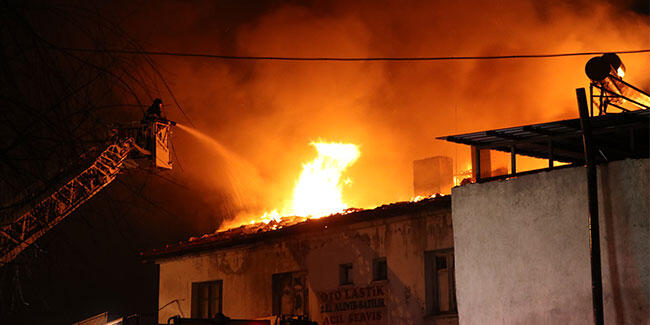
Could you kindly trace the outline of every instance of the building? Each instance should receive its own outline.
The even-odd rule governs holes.
[[[160,322],[174,315],[206,316],[221,311],[231,317],[273,319],[278,315],[306,315],[322,324],[593,324],[596,310],[603,310],[605,323],[626,324],[650,324],[650,109],[575,119],[449,136],[440,139],[473,146],[475,183],[453,188],[452,195],[387,205],[373,210],[364,210],[296,223],[260,225],[213,234],[146,254],[145,258],[160,264]],[[511,153],[510,172],[487,173],[482,152],[491,150]],[[521,172],[517,170],[517,154],[549,160],[547,169]],[[594,212],[597,207],[600,223],[600,245],[590,246]],[[596,155],[585,154],[583,140],[594,143]],[[602,290],[598,290],[597,274],[602,275]],[[602,265],[595,264],[596,256],[602,257]],[[601,307],[596,298],[600,293],[603,298]]]
[[[590,257],[588,179],[582,142],[583,133],[579,119],[561,121],[445,137],[449,141],[471,145],[476,150],[498,150],[512,153],[511,174],[480,179],[477,183],[453,188],[452,199],[459,324],[594,324],[592,281],[592,266]],[[637,111],[604,115],[590,118],[593,142],[597,148],[597,204],[600,223],[600,252],[594,252],[602,258],[602,266],[594,270],[602,275],[602,289],[604,322],[608,324],[650,324],[650,134],[650,110]],[[549,169],[517,173],[515,156],[517,152],[549,160]],[[555,166],[554,159],[569,165]]]
[[[159,305],[159,322],[163,323],[170,317],[177,315],[185,317],[207,317],[219,311],[232,318],[269,319],[273,320],[279,315],[305,315],[321,324],[454,324],[458,322],[455,296],[453,235],[451,221],[451,200],[449,196],[440,196],[415,202],[396,203],[369,210],[356,211],[324,218],[284,224],[260,224],[208,235],[145,254],[145,258],[160,265]]]
[[[458,305],[460,324],[593,324],[588,225],[587,185],[585,167],[574,167],[532,174],[509,180],[467,185],[455,188],[452,195]],[[650,324],[650,159],[616,161],[599,166],[599,193],[602,270],[605,324]]]

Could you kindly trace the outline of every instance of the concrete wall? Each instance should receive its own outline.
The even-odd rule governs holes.
[[[425,316],[424,251],[454,247],[450,212],[431,212],[423,210],[417,215],[404,216],[359,223],[336,229],[327,229],[321,233],[289,237],[278,241],[262,243],[204,254],[159,261],[160,271],[159,305],[163,306],[176,299],[180,304],[172,304],[159,311],[159,321],[164,322],[173,315],[180,314],[190,317],[191,282],[223,280],[223,313],[232,318],[259,318],[272,316],[272,274],[302,270],[307,270],[309,290],[309,309],[312,319],[324,324],[320,309],[321,305],[317,293],[339,289],[339,264],[354,262],[352,277],[355,286],[364,286],[372,283],[372,259],[379,257],[386,257],[388,268],[388,280],[383,282],[389,292],[386,302],[388,306],[381,321],[372,324],[457,324],[457,317],[429,317]]]
[[[588,210],[585,168],[570,168],[534,174],[509,180],[463,186],[452,189],[452,198],[459,321],[463,324],[592,324],[591,278],[587,222]],[[646,159],[613,162],[599,167],[599,200],[605,312],[605,319],[607,324],[650,324],[650,161]]]
[[[449,194],[454,184],[453,179],[453,162],[452,158],[444,156],[437,156],[413,161],[413,180],[414,196],[430,196],[436,194]]]

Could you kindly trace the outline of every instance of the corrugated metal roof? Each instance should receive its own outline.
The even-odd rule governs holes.
[[[548,159],[552,156],[553,160],[569,163],[584,164],[584,159],[580,119],[570,119],[558,121],[470,133],[440,137],[436,139],[474,146],[479,148],[510,152],[513,148],[517,154],[539,158]],[[619,160],[629,158],[648,158],[650,146],[649,142],[650,110],[640,110],[628,112],[606,114],[608,115],[590,117],[595,143],[599,150],[598,162]]]

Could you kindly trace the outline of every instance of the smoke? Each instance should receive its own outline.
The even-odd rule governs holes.
[[[177,123],[177,127],[191,135],[202,144],[204,145],[209,154],[215,154],[219,165],[222,166],[223,174],[227,177],[223,180],[227,186],[227,190],[230,194],[231,202],[235,209],[240,210],[245,209],[250,207],[252,202],[256,202],[260,199],[254,196],[258,191],[251,190],[257,188],[263,185],[260,179],[259,173],[257,168],[225,147],[219,142],[213,138],[193,128]]]
[[[650,48],[648,18],[627,9],[638,5],[627,1],[492,1],[316,1],[294,0],[149,1],[3,0],[0,12],[3,42],[0,78],[4,87],[2,145],[4,186],[0,185],[1,201],[14,197],[16,191],[35,183],[44,191],[60,179],[45,177],[58,171],[74,171],[80,153],[92,146],[103,147],[113,123],[139,119],[152,98],[163,97],[167,118],[192,127],[194,135],[177,128],[173,133],[174,170],[153,175],[140,169],[130,169],[37,244],[40,248],[25,252],[15,268],[5,268],[5,284],[0,291],[3,301],[23,302],[0,304],[0,318],[35,323],[69,323],[103,311],[154,313],[154,294],[150,265],[141,264],[136,250],[145,250],[218,228],[222,220],[278,209],[290,197],[303,164],[316,158],[311,141],[332,141],[358,144],[361,155],[342,177],[353,179],[342,195],[352,207],[367,207],[407,199],[412,195],[412,160],[442,154],[455,159],[457,169],[464,169],[470,157],[467,148],[434,140],[437,136],[576,117],[575,88],[589,85],[583,70],[588,57],[518,60],[414,62],[262,62],[153,57],[189,119],[178,108],[146,58],[102,53],[79,53],[54,49],[44,41],[63,47],[139,49],[122,31],[144,41],[143,47],[152,50],[233,54],[307,56],[440,56],[570,52]],[[646,90],[650,90],[648,54],[620,55],[627,68],[626,80]],[[85,298],[104,292],[97,300]]]
[[[353,207],[367,207],[407,199],[412,195],[412,160],[435,155],[446,155],[455,159],[457,169],[463,169],[469,158],[469,149],[433,140],[437,136],[577,117],[575,88],[589,86],[583,66],[590,57],[567,57],[554,59],[410,62],[306,62],[189,60],[185,58],[156,58],[166,72],[176,95],[196,127],[254,165],[259,177],[241,190],[250,202],[237,204],[226,216],[248,211],[272,209],[290,195],[303,163],[314,158],[309,142],[317,140],[355,143],[360,146],[361,157],[348,171],[354,183],[343,193]],[[195,3],[171,2],[159,9],[161,13],[174,9],[170,25],[165,25],[166,17],[159,17],[153,34],[151,26],[136,26],[139,34],[149,36],[154,49],[197,51],[244,55],[361,57],[370,56],[446,56],[551,53],[649,48],[650,26],[646,17],[608,3],[595,1],[563,2],[512,1],[497,2],[368,1],[312,2],[308,4],[271,4],[263,8],[239,8],[245,15],[219,22],[219,18],[231,15],[226,7],[199,7]],[[231,186],[224,175],[226,166],[198,142],[177,132],[174,139],[178,158],[185,168],[179,177],[187,178],[196,186],[229,193]],[[649,88],[649,60],[646,54],[620,55],[628,69],[626,80],[645,89]],[[170,118],[185,121],[178,112],[169,111]]]

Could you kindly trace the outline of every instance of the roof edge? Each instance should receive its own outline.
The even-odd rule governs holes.
[[[162,248],[139,253],[144,262],[155,262],[165,259],[186,255],[250,244],[261,241],[321,231],[325,229],[334,229],[347,225],[370,221],[387,219],[402,216],[426,207],[435,210],[451,210],[451,195],[445,195],[421,200],[416,202],[409,201],[392,203],[367,210],[363,210],[342,214],[337,214],[317,219],[311,219],[289,226],[274,230],[248,234],[226,239],[221,238],[217,235],[227,233],[233,229],[218,233],[214,236],[192,241],[186,241],[168,245]]]

